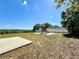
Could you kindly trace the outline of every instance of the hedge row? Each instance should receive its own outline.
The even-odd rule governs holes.
[[[0,30],[0,34],[5,34],[16,33],[25,33],[34,32],[31,30]]]

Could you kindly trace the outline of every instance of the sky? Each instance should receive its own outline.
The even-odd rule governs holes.
[[[56,5],[54,1],[55,0],[0,0],[0,29],[32,29],[33,26],[38,23],[45,23],[46,22],[54,25],[58,25],[61,26],[60,22],[61,20],[61,12],[63,11],[64,7],[63,6],[57,9],[56,10]]]

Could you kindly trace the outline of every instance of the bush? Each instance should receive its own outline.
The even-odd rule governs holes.
[[[5,34],[16,33],[25,33],[34,32],[31,30],[0,30],[0,34]]]

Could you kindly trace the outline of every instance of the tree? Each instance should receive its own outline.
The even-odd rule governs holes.
[[[56,4],[57,2],[57,7],[59,7],[63,4],[64,4],[68,7],[66,8],[69,9],[71,11],[75,11],[79,10],[79,0],[55,0]]]
[[[64,2],[67,6],[67,8],[61,13],[62,21],[61,22],[62,26],[66,28],[67,30],[68,28],[68,32],[71,33],[79,33],[79,18],[78,20],[79,16],[79,0],[65,0],[67,1],[63,0],[56,0],[56,2],[58,5],[56,6],[60,7]]]
[[[34,33],[35,31],[40,29],[41,28],[41,24],[35,24],[33,28]]]
[[[47,28],[52,27],[52,25],[48,23],[43,23],[41,27],[42,31],[43,32],[47,32]]]
[[[66,16],[62,15],[62,19],[64,20],[61,21],[63,28],[64,26],[67,30],[68,28],[69,33],[78,33],[79,31],[79,18],[78,20],[79,16],[79,11],[75,11],[77,12],[73,12],[71,15],[71,13],[68,15],[64,15]]]
[[[35,31],[41,29],[41,32],[46,32],[47,30],[47,28],[52,27],[52,25],[48,23],[45,23],[41,24],[35,24],[33,28],[34,33]]]

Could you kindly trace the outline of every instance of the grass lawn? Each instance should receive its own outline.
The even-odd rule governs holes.
[[[1,55],[0,54],[0,59],[79,59],[79,40],[77,39],[64,37],[62,34],[55,34],[50,36],[42,35],[31,33],[18,33],[16,34],[4,34],[0,35],[0,38],[4,38],[11,37],[19,36],[29,40],[33,41],[33,43],[22,47],[9,52],[5,53]]]

